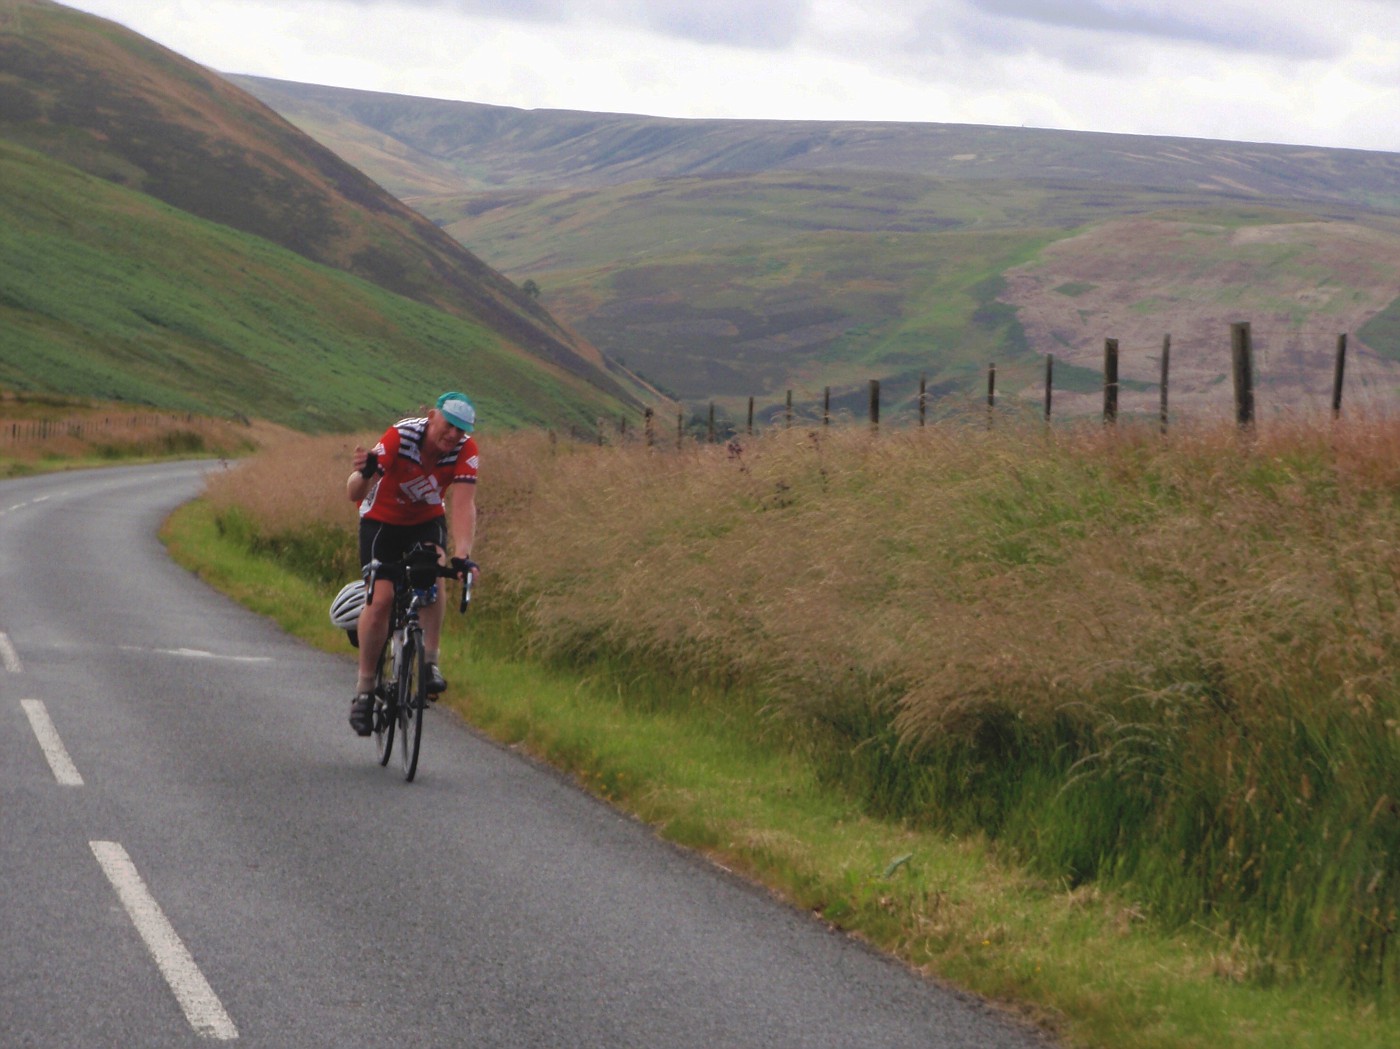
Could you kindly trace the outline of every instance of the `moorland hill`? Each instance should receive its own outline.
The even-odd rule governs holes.
[[[838,404],[858,406],[867,379],[882,379],[889,398],[907,406],[921,376],[937,394],[965,394],[980,388],[989,362],[998,363],[1000,389],[1037,398],[1046,356],[1053,353],[1065,410],[1090,410],[1101,381],[1104,340],[1120,340],[1126,410],[1154,406],[1161,339],[1173,336],[1172,401],[1184,411],[1215,411],[1228,405],[1228,326],[1247,319],[1254,327],[1265,404],[1289,408],[1326,399],[1336,335],[1350,332],[1349,378],[1356,395],[1386,403],[1400,382],[1400,312],[1395,305],[1400,238],[1400,155],[1357,150],[948,124],[692,120],[500,107],[236,77],[232,79],[361,168],[515,280],[534,279],[547,306],[603,349],[688,400],[716,399],[738,414],[747,395],[775,407],[789,388],[810,405],[831,385]]]
[[[426,371],[435,385],[477,370],[496,375],[514,408],[539,417],[546,402],[584,417],[629,397],[594,347],[562,325],[519,287],[363,174],[228,81],[116,24],[42,0],[16,0],[0,16],[0,144],[8,174],[3,211],[6,330],[0,380],[16,388],[110,396],[179,406],[196,402],[251,414],[272,406],[286,421],[331,420],[339,397],[341,419],[370,411],[377,399],[365,386],[386,381],[400,390]],[[88,391],[64,386],[96,373]]]

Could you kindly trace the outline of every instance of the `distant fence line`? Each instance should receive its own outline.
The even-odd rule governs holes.
[[[194,425],[203,420],[192,413],[112,414],[99,419],[94,417],[0,421],[0,439],[12,444],[41,441],[59,437],[82,438],[178,424]],[[1252,427],[1255,421],[1255,370],[1251,324],[1240,321],[1230,326],[1230,348],[1235,420],[1240,427]],[[1102,417],[1105,425],[1115,424],[1119,414],[1119,340],[1111,338],[1104,340],[1103,395]],[[1330,405],[1333,418],[1341,415],[1349,336],[1337,334]],[[1158,412],[1160,429],[1165,433],[1169,424],[1169,380],[1172,342],[1170,334],[1164,336],[1161,344]],[[1051,421],[1054,405],[1054,354],[1045,357],[1043,411],[1045,422]],[[868,386],[867,416],[870,427],[879,428],[881,419],[881,380],[871,379]],[[997,364],[989,363],[986,375],[986,409],[990,423],[997,405]],[[658,441],[658,422],[654,409],[644,409],[641,437],[649,447]],[[571,432],[574,440],[605,443],[611,424],[600,418],[592,435],[574,427]],[[916,406],[918,426],[926,425],[930,400],[925,377],[920,378]],[[714,443],[721,437],[715,402],[710,401],[704,428],[707,442]],[[784,427],[791,427],[796,420],[792,389],[788,389],[780,418]],[[684,408],[676,414],[675,442],[681,444],[688,430]],[[832,421],[830,386],[824,388],[821,422],[824,427]],[[749,396],[746,431],[751,436],[756,430],[755,397]],[[618,436],[629,440],[628,418],[622,415],[616,423]],[[770,423],[777,423],[776,413],[770,413]]]
[[[1254,350],[1250,322],[1237,322],[1230,326],[1230,351],[1235,423],[1243,429],[1254,426],[1256,412]],[[1119,340],[1111,338],[1104,340],[1102,420],[1106,426],[1117,423],[1119,412]],[[1348,343],[1347,333],[1337,334],[1333,361],[1330,405],[1333,418],[1341,417]],[[1158,421],[1164,434],[1170,425],[1169,388],[1172,341],[1169,333],[1162,338],[1160,357]],[[1054,354],[1045,357],[1043,415],[1047,424],[1052,419],[1054,404]],[[880,427],[881,395],[880,380],[869,380],[867,419],[872,428]],[[990,422],[996,409],[997,365],[990,362],[986,375],[986,408]],[[930,400],[925,377],[921,377],[916,402],[918,426],[926,425]],[[644,409],[642,436],[648,446],[657,443],[657,419],[653,408]],[[721,436],[714,402],[710,401],[705,426],[706,440],[714,444]],[[572,435],[577,440],[605,443],[610,424],[600,418],[595,434],[589,435],[574,428]],[[789,428],[795,420],[792,389],[787,390],[780,422]],[[677,413],[675,437],[677,446],[685,439],[688,428],[684,408]],[[831,424],[831,387],[824,388],[821,425]],[[747,434],[755,433],[755,397],[748,397]],[[624,439],[628,438],[628,422],[625,416],[618,419],[617,432]],[[774,425],[779,419],[776,410],[768,416]]]
[[[86,417],[82,418],[13,420],[0,422],[0,438],[11,444],[35,442],[64,437],[83,439],[96,436],[127,433],[136,430],[174,425],[197,425],[198,421],[192,413],[182,414],[154,414],[110,415],[100,418]]]

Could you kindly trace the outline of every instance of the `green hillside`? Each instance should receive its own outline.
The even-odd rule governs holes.
[[[0,386],[23,391],[56,392],[206,413],[254,415],[303,429],[324,430],[370,425],[411,410],[443,388],[467,388],[478,399],[487,425],[590,425],[616,402],[579,377],[521,354],[486,327],[408,299],[255,237],[198,218],[20,147],[0,143],[0,333]]]
[[[598,351],[558,322],[520,288],[362,174],[226,80],[117,25],[43,0],[12,0],[12,16],[0,21],[0,139],[220,226],[259,237],[301,257],[450,316],[470,331],[490,332],[501,358],[515,355],[518,374],[540,373],[540,361],[570,373],[596,390],[584,402],[622,403],[634,400],[626,387],[610,374]],[[32,386],[50,382],[55,370],[24,354],[8,362],[9,381]],[[156,320],[132,337],[162,345],[171,334]],[[254,342],[278,341],[282,333],[261,331],[256,309],[247,322]],[[114,359],[105,369],[125,375],[128,391],[137,377]],[[533,396],[518,384],[511,396],[523,404]],[[532,414],[549,414],[550,391]],[[54,195],[47,207],[63,213],[66,203]],[[432,341],[463,343],[459,338],[434,336]],[[452,330],[446,320],[434,320],[431,326]],[[274,402],[286,402],[292,392],[283,390]],[[150,246],[139,236],[128,243]],[[412,340],[389,340],[407,348]],[[399,368],[413,366],[400,356]]]
[[[1394,218],[1336,209],[1323,213],[1283,202],[1227,203],[1211,192],[1017,181],[958,182],[897,174],[772,172],[759,175],[655,180],[593,190],[509,191],[420,199],[422,211],[516,279],[535,279],[550,310],[568,319],[602,350],[687,400],[715,399],[737,416],[750,396],[773,408],[792,390],[799,405],[814,406],[830,386],[837,406],[863,412],[868,379],[880,379],[886,406],[910,410],[922,378],[934,394],[981,395],[988,365],[995,362],[1003,395],[1039,396],[1046,353],[1054,356],[1067,410],[1093,410],[1105,337],[1122,339],[1125,407],[1155,408],[1158,346],[1172,333],[1176,363],[1173,401],[1185,410],[1217,410],[1232,321],[1252,320],[1261,346],[1260,381],[1275,403],[1299,404],[1326,393],[1336,333],[1358,332],[1353,383],[1379,396],[1400,382],[1384,327],[1365,323],[1392,302],[1400,244]]]
[[[1040,400],[1047,355],[1053,354],[1062,412],[1096,411],[1105,339],[1120,340],[1123,411],[1156,411],[1159,346],[1172,336],[1172,404],[1183,412],[1221,412],[1230,323],[1250,320],[1256,336],[1262,404],[1273,410],[1314,405],[1327,396],[1335,337],[1352,333],[1348,381],[1365,400],[1389,402],[1400,387],[1400,349],[1391,323],[1400,253],[1400,155],[1349,150],[957,125],[701,120],[513,109],[235,77],[236,81],[363,168],[513,280],[536,282],[542,303],[604,351],[683,399],[742,413],[750,396],[771,410],[792,390],[798,405],[812,409],[830,386],[837,406],[862,411],[868,379],[879,379],[887,407],[909,409],[922,377],[936,395],[981,396],[994,362],[1001,397]]]

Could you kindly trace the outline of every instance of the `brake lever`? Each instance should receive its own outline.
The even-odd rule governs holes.
[[[373,595],[377,578],[377,573],[381,566],[381,562],[377,560],[372,560],[365,570],[366,606],[372,603]]]

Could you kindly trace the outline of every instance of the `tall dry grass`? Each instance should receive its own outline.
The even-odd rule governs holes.
[[[572,446],[530,433],[484,442],[480,557],[488,572],[482,591],[540,658],[622,666],[669,681],[692,675],[733,687],[736,715],[798,744],[826,774],[882,813],[990,834],[1045,873],[1074,882],[1101,879],[1135,892],[1162,920],[1204,922],[1252,945],[1246,968],[1257,979],[1285,979],[1314,969],[1360,987],[1394,988],[1400,979],[1394,948],[1400,881],[1400,425],[1384,419],[1342,425],[1285,419],[1246,437],[1226,426],[1173,432],[1093,427],[1065,431],[952,423],[875,437],[863,428],[796,428],[722,446],[668,450]],[[342,498],[349,448],[322,443],[236,472],[212,493],[255,542],[313,565],[328,582],[353,576],[353,564],[305,555],[350,544],[353,510]]]
[[[281,440],[230,470],[210,476],[206,493],[220,531],[254,552],[270,557],[296,573],[317,582],[338,586],[359,577],[355,505],[348,501],[344,488],[356,439],[342,436],[312,437],[296,436]]]
[[[283,428],[260,421],[244,421],[178,412],[158,412],[126,405],[89,403],[74,398],[0,391],[0,463],[8,464],[10,472],[21,472],[44,462],[63,461],[97,462],[156,457],[243,454],[288,432]]]

